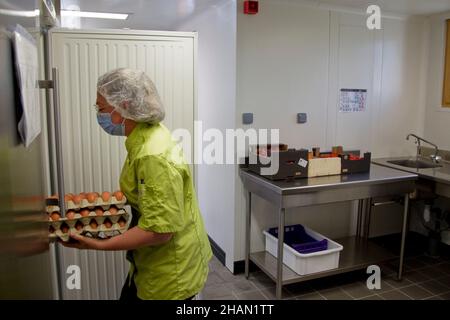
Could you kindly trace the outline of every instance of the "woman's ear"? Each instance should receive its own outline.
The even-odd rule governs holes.
[[[111,114],[111,119],[112,123],[116,124],[120,124],[122,123],[124,119],[118,112],[114,110]]]

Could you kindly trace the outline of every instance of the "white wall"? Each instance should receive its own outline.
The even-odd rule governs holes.
[[[241,126],[241,113],[254,112],[254,128],[280,128],[280,140],[294,147],[304,147],[319,146],[324,149],[336,144],[342,144],[346,147],[372,151],[374,157],[403,155],[415,153],[415,147],[404,140],[408,132],[422,133],[425,93],[422,87],[426,70],[426,51],[424,47],[425,25],[423,20],[409,21],[402,19],[383,19],[382,31],[370,31],[366,28],[364,15],[334,11],[289,3],[264,0],[260,2],[260,12],[254,16],[243,15],[240,0],[238,6],[237,65],[237,125]],[[331,237],[345,236],[352,233],[351,203],[333,205],[289,211],[287,223],[301,222]],[[261,229],[277,224],[272,207],[263,200],[255,199],[253,211],[258,217],[252,224],[252,250],[262,249]],[[368,89],[368,101],[367,110],[361,113],[343,114],[338,112],[339,91],[342,88]],[[235,260],[244,259],[244,214],[245,204],[240,179],[236,176],[236,229]],[[374,235],[398,232],[400,225],[400,211],[393,209],[377,211],[372,231]],[[308,124],[296,124],[295,117],[297,112],[307,112]]]
[[[426,107],[425,128],[425,137],[438,145],[441,149],[450,150],[450,141],[449,137],[450,133],[450,108],[442,108],[442,98],[443,86],[445,59],[445,49],[446,25],[445,20],[450,18],[450,11],[445,14],[437,15],[430,17],[429,55],[428,91]]]
[[[220,129],[225,135],[225,129],[235,128],[236,83],[236,2],[231,0],[224,0],[218,5],[212,6],[207,10],[180,26],[177,30],[188,31],[198,31],[198,108],[197,119],[202,121],[203,131],[212,128]],[[197,182],[198,198],[208,234],[226,253],[226,264],[229,269],[233,270],[234,252],[234,198],[235,192],[234,165],[212,165],[202,164],[197,166]]]

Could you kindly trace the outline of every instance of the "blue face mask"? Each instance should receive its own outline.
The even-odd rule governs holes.
[[[111,135],[118,136],[125,136],[125,118],[121,124],[115,124],[112,122],[111,115],[110,113],[97,113],[97,120],[100,126],[103,128],[105,132]]]

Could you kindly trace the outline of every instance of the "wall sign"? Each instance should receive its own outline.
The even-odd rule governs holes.
[[[341,89],[340,94],[340,101],[339,112],[362,112],[366,110],[367,89]]]

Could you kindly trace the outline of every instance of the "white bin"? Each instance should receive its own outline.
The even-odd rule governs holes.
[[[340,251],[343,251],[343,246],[306,227],[304,227],[306,233],[315,239],[321,241],[319,240],[328,239],[328,249],[326,250],[316,252],[307,254],[301,254],[289,246],[285,242],[284,244],[283,263],[291,269],[300,275],[305,275],[320,272],[337,268],[339,264]],[[266,247],[266,251],[276,257],[277,257],[278,243],[278,239],[267,232],[267,231],[263,231],[266,239],[265,243]]]

